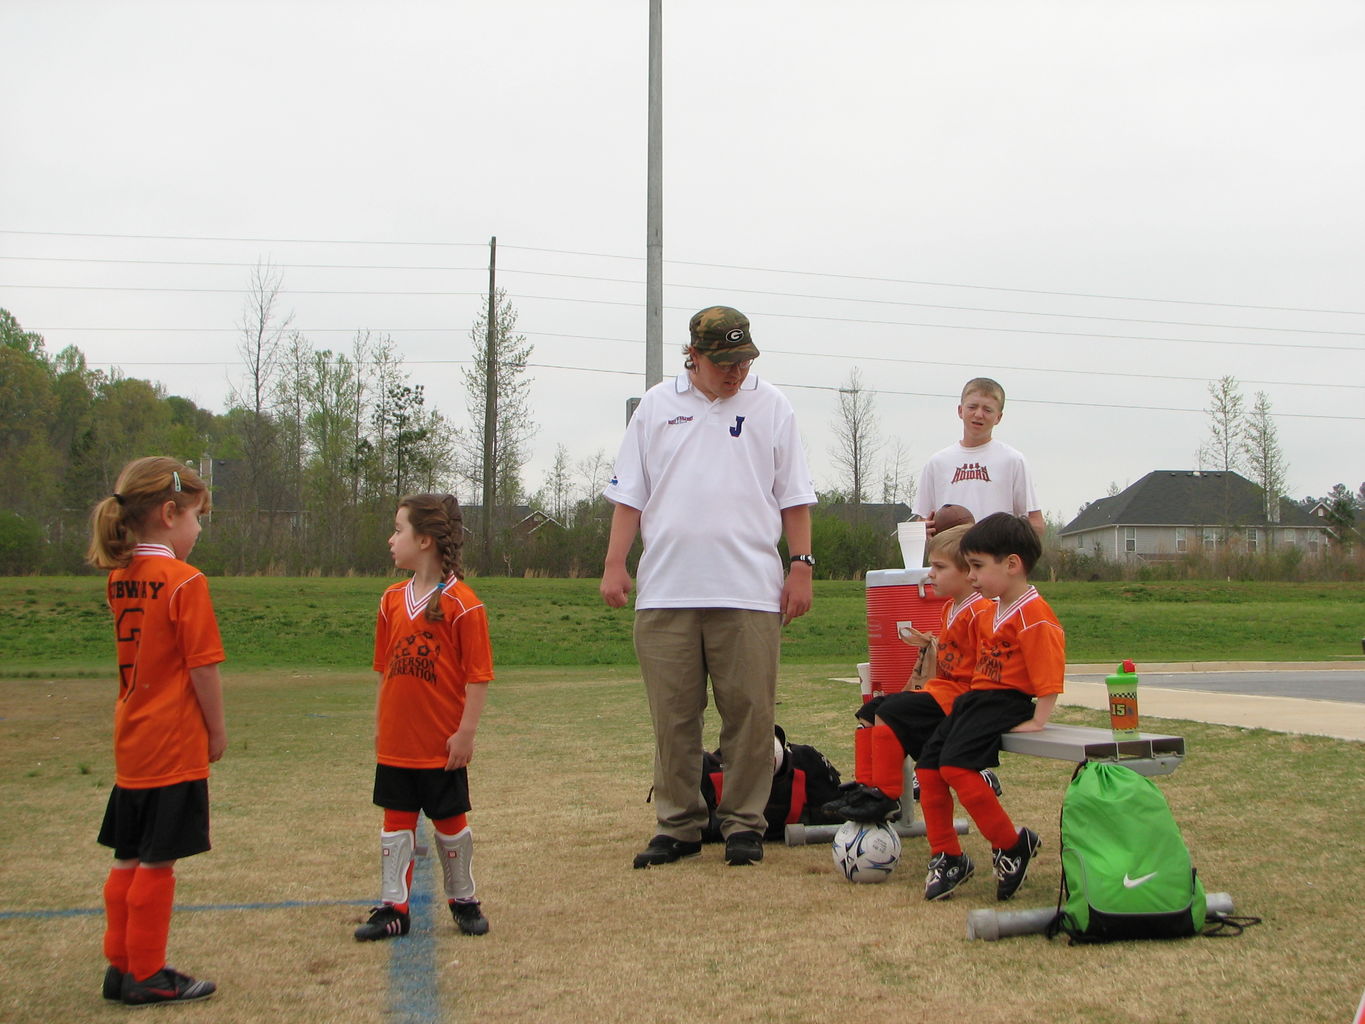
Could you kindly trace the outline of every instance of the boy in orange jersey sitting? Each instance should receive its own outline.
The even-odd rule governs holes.
[[[1054,613],[1027,579],[1042,551],[1038,536],[1026,520],[1006,513],[995,513],[973,526],[959,543],[973,588],[996,603],[994,615],[981,619],[980,643],[970,691],[955,700],[951,715],[927,742],[915,768],[931,854],[924,898],[943,899],[973,874],[973,862],[963,851],[952,822],[954,794],[992,846],[998,901],[1010,899],[1024,880],[1031,860],[1041,844],[1036,831],[1015,827],[979,770],[997,765],[1003,733],[1039,731],[1046,725],[1064,683],[1066,637]]]
[[[938,635],[934,677],[921,689],[907,690],[868,701],[855,714],[864,724],[855,734],[855,782],[845,794],[824,808],[832,815],[853,820],[884,821],[896,814],[903,787],[903,764],[906,754],[918,760],[925,743],[950,712],[955,699],[969,689],[976,660],[979,618],[992,614],[995,606],[975,591],[967,577],[967,564],[958,546],[971,527],[964,524],[935,534],[927,547],[930,571],[927,577],[938,595],[947,598]],[[924,657],[934,657],[934,648],[927,648]]]

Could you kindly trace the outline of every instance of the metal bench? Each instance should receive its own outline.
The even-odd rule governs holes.
[[[1111,761],[1120,763],[1145,776],[1157,776],[1173,773],[1183,761],[1185,754],[1185,743],[1182,737],[1143,733],[1131,738],[1117,740],[1109,729],[1048,723],[1040,732],[1005,733],[1002,738],[1002,749],[1008,752],[1075,762],[1088,761]]]
[[[1144,733],[1132,738],[1118,739],[1107,729],[1049,723],[1039,732],[1007,733],[1002,736],[1002,750],[1012,753],[1063,760],[1075,763],[1085,761],[1110,761],[1122,764],[1147,777],[1170,774],[1178,768],[1185,756],[1185,740],[1181,737]],[[903,838],[925,835],[923,821],[915,821],[915,810],[912,796],[913,760],[907,756],[905,763],[905,780],[901,802],[902,818],[894,824],[897,831]],[[785,841],[790,847],[831,841],[839,825],[803,825],[798,823],[785,826]],[[969,827],[964,819],[954,819],[958,834],[966,834]]]

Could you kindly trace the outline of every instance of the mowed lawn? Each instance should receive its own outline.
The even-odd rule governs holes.
[[[360,945],[350,935],[377,892],[379,812],[369,803],[374,684],[367,639],[381,580],[213,580],[231,661],[225,666],[231,747],[212,778],[215,850],[181,863],[169,958],[178,968],[218,981],[222,990],[208,1006],[150,1011],[211,1021],[823,1021],[853,1013],[924,1022],[1347,1021],[1361,995],[1359,926],[1350,873],[1364,840],[1361,744],[1153,718],[1145,726],[1186,736],[1189,758],[1161,782],[1210,892],[1230,892],[1239,911],[1265,918],[1241,937],[1074,948],[1033,935],[989,944],[964,938],[967,911],[995,907],[987,844],[974,832],[963,839],[979,874],[949,903],[923,902],[924,840],[907,840],[902,863],[883,886],[852,886],[834,873],[828,848],[770,845],[763,865],[727,869],[717,847],[682,865],[633,872],[629,861],[652,832],[650,727],[629,646],[629,615],[597,607],[591,581],[474,581],[490,605],[500,664],[472,771],[475,871],[493,931],[479,940],[459,936],[443,907],[423,908],[417,932],[398,942]],[[4,1022],[105,1021],[129,1012],[100,1000],[100,889],[110,856],[93,841],[111,781],[109,640],[96,579],[0,581],[0,1010]],[[856,690],[830,677],[848,675],[862,629],[862,586],[831,583],[817,591],[817,612],[791,640],[780,687],[778,717],[794,741],[815,744],[848,773]],[[1351,657],[1342,625],[1360,592],[1319,586],[1285,602],[1263,594],[1202,604],[1204,622],[1225,603],[1234,658],[1256,658],[1252,634],[1311,620],[1293,658]],[[1070,765],[1006,754],[1002,768],[1006,809],[1044,836],[1042,856],[1010,909],[1051,906],[1058,895],[1057,816]],[[1181,611],[1190,602],[1076,588],[1088,601],[1056,602],[1065,624],[1083,619],[1083,604],[1110,621]],[[1158,659],[1153,642],[1122,629],[1107,638],[1073,638],[1072,660]],[[1159,653],[1160,660],[1213,660],[1190,643]],[[1100,713],[1062,708],[1058,720],[1102,725]],[[432,862],[421,861],[416,890],[434,892]]]
[[[1039,583],[1066,630],[1070,662],[1138,661],[1361,660],[1361,608],[1365,601],[1365,583]],[[390,580],[370,578],[292,578],[224,577],[209,580],[233,669],[364,668],[370,664],[373,622],[380,592]],[[469,580],[488,606],[496,659],[500,665],[537,666],[627,665],[634,662],[629,611],[608,609],[598,596],[596,580],[488,578]],[[0,675],[105,674],[110,653],[110,625],[100,576],[75,577],[0,577]],[[784,662],[851,663],[866,659],[866,592],[862,582],[816,581],[814,610],[784,631]]]

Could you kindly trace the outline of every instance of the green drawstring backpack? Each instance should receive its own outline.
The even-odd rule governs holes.
[[[1151,780],[1116,762],[1088,762],[1078,765],[1065,795],[1061,815],[1062,880],[1057,915],[1048,931],[1049,937],[1064,930],[1074,943],[1191,936],[1203,931],[1206,915],[1206,895],[1181,834],[1163,794]]]

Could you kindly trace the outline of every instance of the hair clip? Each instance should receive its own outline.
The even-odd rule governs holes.
[[[174,470],[172,474],[173,478],[173,490],[176,492],[182,492],[182,487],[181,480],[178,472]]]
[[[438,593],[442,592],[446,587],[447,583],[443,580],[437,584],[436,589]]]
[[[126,503],[125,497],[121,494],[115,492],[112,496],[116,501],[119,506],[124,506]]]

